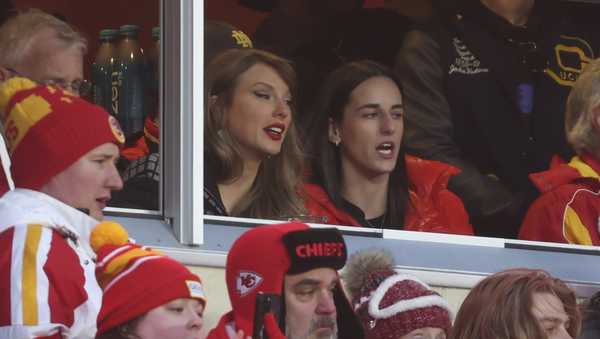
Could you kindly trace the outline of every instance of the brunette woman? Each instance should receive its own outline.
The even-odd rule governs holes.
[[[309,129],[309,154],[312,166],[312,184],[306,185],[307,207],[313,215],[327,217],[328,223],[345,225],[465,234],[473,234],[462,202],[446,188],[449,177],[457,173],[457,169],[449,165],[433,161],[428,161],[405,155],[402,146],[404,109],[400,83],[389,69],[373,61],[361,61],[345,64],[330,74],[321,90],[314,112],[313,124]]]

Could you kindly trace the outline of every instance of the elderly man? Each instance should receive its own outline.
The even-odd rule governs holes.
[[[17,75],[29,78],[38,83],[54,85],[70,92],[74,95],[86,95],[90,89],[90,84],[83,79],[83,57],[87,49],[87,41],[82,35],[66,23],[55,17],[36,9],[32,9],[9,18],[0,28],[0,72],[1,80]]]
[[[89,244],[90,231],[103,216],[102,211],[111,197],[111,191],[121,189],[122,182],[115,166],[124,137],[116,119],[100,108],[55,87],[38,85],[25,78],[13,78],[0,85],[0,117],[3,125],[12,164],[11,170],[4,173],[4,179],[12,177],[16,188],[7,192],[7,180],[0,182],[4,194],[0,199],[0,310],[0,338],[94,338],[96,331],[96,320],[100,308],[102,293],[95,277],[94,253]]]
[[[271,339],[284,338],[292,339],[305,338],[342,338],[346,339],[363,338],[361,326],[354,314],[342,289],[337,271],[343,267],[346,261],[346,246],[340,232],[335,229],[310,229],[307,225],[298,223],[257,227],[245,233],[235,241],[229,252],[226,267],[226,277],[229,296],[233,310],[222,317],[217,327],[210,332],[208,339],[231,339],[242,330],[245,335],[253,335],[256,302],[258,293],[266,293],[278,295],[283,302],[283,318],[284,328],[280,329],[270,314],[264,317],[267,336]]]

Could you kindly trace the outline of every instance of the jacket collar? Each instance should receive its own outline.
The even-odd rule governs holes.
[[[95,258],[95,254],[89,243],[90,232],[99,221],[56,199],[46,194],[33,190],[17,188],[4,194],[0,200],[0,232],[14,225],[36,223],[55,229],[64,236],[70,238],[75,242],[78,243],[91,258]]]
[[[573,181],[582,179],[589,180],[588,182],[600,182],[600,163],[592,157],[588,155],[574,156],[568,164],[553,160],[550,170],[529,174],[530,179],[538,189],[542,193],[554,190],[556,187],[573,182]]]

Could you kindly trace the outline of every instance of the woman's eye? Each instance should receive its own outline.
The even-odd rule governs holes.
[[[368,113],[364,113],[363,116],[365,118],[372,119],[377,117],[378,113],[376,112],[366,112]]]
[[[259,98],[264,99],[268,99],[270,98],[269,94],[262,92],[254,92],[254,95]]]
[[[177,313],[181,313],[183,312],[183,308],[181,307],[173,307],[169,309],[171,311]]]
[[[403,112],[392,112],[391,114],[393,118],[398,119],[402,118],[403,116]]]

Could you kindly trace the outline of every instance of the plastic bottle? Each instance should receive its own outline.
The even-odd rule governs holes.
[[[138,38],[139,27],[135,25],[125,25],[120,27],[119,31],[121,38],[117,50],[117,62],[114,70],[112,74],[112,108],[117,109],[115,114],[120,122],[126,137],[129,141],[133,135],[143,130],[144,120],[145,116],[144,111],[144,63],[143,52],[139,45]]]
[[[112,111],[111,98],[111,74],[115,63],[116,51],[115,41],[117,36],[118,31],[115,29],[104,29],[99,32],[100,42],[97,54],[94,62],[92,66],[93,101],[93,102],[103,107],[110,113],[114,115],[116,113]]]

